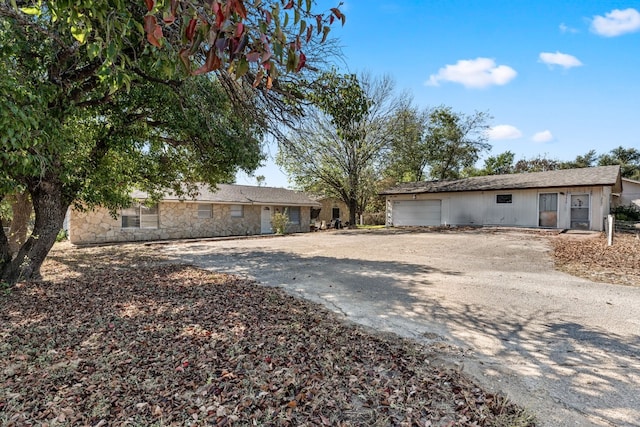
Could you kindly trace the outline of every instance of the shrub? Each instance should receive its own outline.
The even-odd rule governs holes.
[[[619,206],[612,209],[611,212],[615,217],[616,220],[623,221],[640,221],[640,209],[634,205],[628,205],[624,206]]]
[[[285,209],[284,212],[277,212],[272,215],[271,222],[273,228],[276,234],[284,235],[289,224],[289,219],[287,209]]]

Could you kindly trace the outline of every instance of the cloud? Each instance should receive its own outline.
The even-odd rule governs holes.
[[[562,22],[559,26],[560,32],[565,33],[570,33],[574,34],[579,32],[579,30],[574,28],[572,28],[563,23]]]
[[[540,53],[539,56],[540,61],[550,66],[557,65],[564,67],[566,69],[574,67],[582,66],[584,64],[574,56],[565,53],[561,53],[557,51],[556,53],[544,52]]]
[[[510,125],[498,125],[491,128],[487,131],[487,137],[491,140],[502,140],[517,139],[522,137],[522,132],[514,126]]]
[[[633,8],[629,8],[625,10],[615,9],[603,16],[594,16],[591,26],[591,31],[599,35],[607,37],[613,37],[628,33],[635,32],[640,30],[640,12]]]
[[[552,134],[549,130],[544,130],[533,135],[532,140],[532,141],[542,143],[549,142],[553,140],[554,138]]]
[[[496,65],[495,61],[489,58],[479,58],[470,60],[460,60],[454,65],[447,65],[439,70],[437,74],[433,74],[425,84],[432,86],[439,86],[440,81],[459,83],[468,88],[482,88],[493,85],[504,85],[508,83],[516,77],[517,73],[513,68],[505,65]]]

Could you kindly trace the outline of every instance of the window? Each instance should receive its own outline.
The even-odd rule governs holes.
[[[212,205],[210,204],[198,204],[198,218],[200,219],[204,219],[211,218],[212,216]]]
[[[332,219],[339,219],[340,217],[340,209],[336,207],[335,207],[333,208],[332,209]]]
[[[122,217],[121,226],[123,228],[145,228],[154,229],[158,228],[158,204],[149,207],[140,204],[136,204],[121,211],[121,219]]]
[[[496,197],[496,203],[501,204],[511,204],[512,202],[512,194],[498,194]]]
[[[288,209],[288,213],[289,221],[291,224],[298,225],[300,224],[300,218],[301,216],[300,211],[300,207],[289,207]]]
[[[230,209],[232,218],[242,218],[243,216],[243,205],[231,205]]]

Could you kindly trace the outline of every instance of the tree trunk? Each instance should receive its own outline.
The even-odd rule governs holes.
[[[28,226],[32,211],[32,206],[28,192],[24,191],[24,192],[12,195],[11,205],[12,211],[12,219],[8,237],[9,241],[9,246],[11,254],[15,254],[25,242],[27,238]]]
[[[62,185],[57,178],[51,175],[42,177],[29,183],[28,188],[32,200],[35,213],[35,223],[31,235],[22,246],[15,257],[10,263],[7,268],[3,268],[2,275],[2,280],[10,284],[14,284],[21,280],[35,280],[40,279],[40,268],[55,241],[59,231],[62,227],[66,211],[69,205],[63,197]]]
[[[348,204],[349,210],[349,228],[356,228],[357,224],[356,219],[357,210],[358,206],[357,200],[355,197],[351,197]]]
[[[0,217],[0,278],[4,277],[4,271],[10,266],[12,256],[9,247],[9,243],[6,235],[4,231],[4,225]],[[0,201],[3,199],[0,195]]]

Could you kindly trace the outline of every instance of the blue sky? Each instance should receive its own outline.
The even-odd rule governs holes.
[[[490,138],[492,156],[508,150],[516,153],[516,160],[541,155],[561,160],[570,160],[594,148],[600,155],[618,146],[640,148],[640,1],[540,0],[481,1],[443,0],[426,1],[410,0],[379,1],[348,0],[341,7],[347,17],[345,27],[333,26],[331,34],[343,45],[344,63],[337,63],[343,72],[368,72],[374,76],[390,75],[396,82],[397,91],[410,93],[418,107],[450,106],[455,111],[467,114],[485,110],[492,116]],[[270,161],[255,174],[264,175],[268,186],[289,187],[287,177]],[[254,179],[239,174],[238,184],[256,184]],[[321,9],[333,6],[334,2],[323,0],[317,3]],[[268,147],[271,156],[275,156],[275,147]]]

